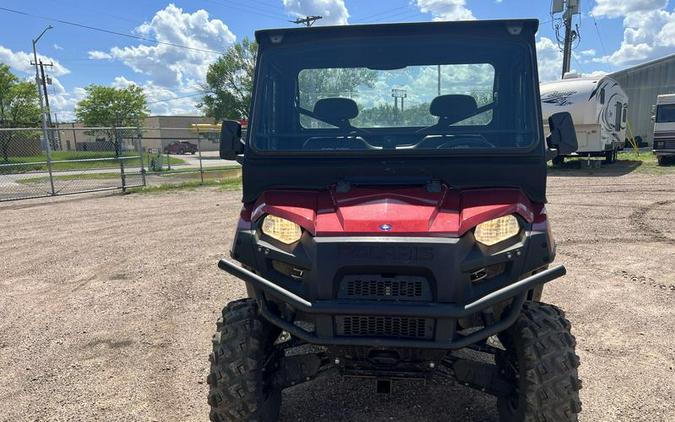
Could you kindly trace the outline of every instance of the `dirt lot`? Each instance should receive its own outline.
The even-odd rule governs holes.
[[[216,269],[216,261],[228,251],[238,209],[238,193],[204,189],[196,191],[120,196],[85,196],[1,204],[0,281],[0,421],[88,420],[202,421],[207,419],[205,374],[213,324],[223,304],[244,294],[243,285]],[[573,323],[581,359],[583,421],[674,421],[675,413],[675,175],[624,174],[619,177],[577,177],[572,173],[549,178],[549,210],[559,244],[558,261],[567,265],[568,276],[548,286],[543,299],[563,307]],[[400,385],[390,397],[377,396],[371,381],[344,381],[336,377],[317,380],[285,391],[282,413],[283,421],[497,421],[492,398],[440,381],[427,385]]]

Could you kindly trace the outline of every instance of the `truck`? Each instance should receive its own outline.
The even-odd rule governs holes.
[[[672,163],[675,159],[675,94],[665,94],[657,96],[654,114],[654,132],[653,151],[661,167]]]
[[[544,119],[556,112],[565,111],[571,113],[575,126],[579,148],[573,155],[589,157],[604,157],[606,163],[612,163],[616,161],[618,151],[622,150],[625,144],[626,137],[628,98],[618,82],[608,76],[596,77],[582,77],[576,73],[566,73],[562,80],[541,84],[540,90],[543,115]],[[554,160],[554,164],[563,164],[565,157],[561,155]]]
[[[565,267],[554,263],[556,248],[545,204],[547,161],[578,149],[574,125],[569,112],[553,113],[548,119],[550,134],[544,137],[538,78],[535,39],[537,19],[361,25],[259,30],[255,34],[258,45],[249,126],[243,138],[240,122],[223,120],[220,139],[220,158],[242,163],[242,203],[229,256],[217,263],[229,275],[224,282],[243,281],[247,297],[227,303],[218,319],[209,358],[208,395],[211,421],[277,421],[284,389],[323,376],[370,378],[376,391],[385,395],[400,378],[424,382],[441,377],[495,396],[500,421],[577,421],[581,410],[579,366],[571,324],[560,307],[542,302],[543,286],[565,275]]]

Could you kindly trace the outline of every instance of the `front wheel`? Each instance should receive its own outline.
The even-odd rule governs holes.
[[[281,404],[281,389],[273,385],[271,381],[274,366],[278,361],[278,356],[274,349],[274,343],[279,335],[280,330],[259,316],[256,301],[249,299],[244,299],[229,303],[222,311],[222,317],[218,319],[216,333],[213,337],[213,350],[209,358],[211,363],[210,372],[207,378],[209,389],[208,402],[210,406],[210,419],[214,422],[265,422],[277,420]]]
[[[673,156],[667,156],[659,155],[661,156],[657,156],[657,161],[659,166],[666,166],[670,164],[673,160]]]
[[[541,421],[576,422],[581,408],[579,393],[581,386],[578,374],[579,359],[575,352],[576,341],[571,332],[571,325],[561,310],[554,306],[537,302],[526,302],[516,323],[503,333],[499,337],[506,350],[496,356],[496,361],[501,373],[514,384],[515,388],[512,394],[498,398],[498,408],[501,422],[536,422]]]

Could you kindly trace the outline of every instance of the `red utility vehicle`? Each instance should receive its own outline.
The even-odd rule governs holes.
[[[212,421],[273,421],[278,417],[282,390],[333,370],[345,376],[374,378],[379,392],[389,392],[393,380],[408,378],[426,380],[439,375],[496,395],[501,421],[576,421],[580,411],[578,361],[568,320],[559,308],[541,302],[542,285],[566,274],[563,266],[551,266],[556,252],[545,207],[547,160],[577,150],[575,132],[569,113],[554,114],[549,120],[551,135],[545,139],[541,122],[535,42],[537,20],[510,20],[329,27],[257,31],[259,48],[249,129],[243,140],[239,122],[223,121],[220,150],[221,158],[240,161],[243,174],[243,204],[229,260],[220,260],[219,267],[245,282],[249,298],[228,303],[218,321],[211,360],[209,401]]]

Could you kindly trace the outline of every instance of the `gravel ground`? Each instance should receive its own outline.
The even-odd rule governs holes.
[[[84,420],[149,421],[202,421],[207,419],[205,375],[211,335],[220,307],[245,293],[242,284],[216,269],[216,262],[229,248],[238,210],[238,193],[203,189],[197,191],[139,195],[83,196],[0,204],[2,223],[0,299],[0,421]],[[547,286],[543,299],[565,309],[575,328],[584,384],[582,421],[675,421],[675,243],[675,174],[663,175],[626,174],[619,177],[550,177],[548,210],[559,246],[558,262],[567,264],[568,276]],[[494,398],[444,382],[399,384],[391,396],[377,396],[372,381],[345,381],[333,376],[285,390],[282,421],[497,421]]]

